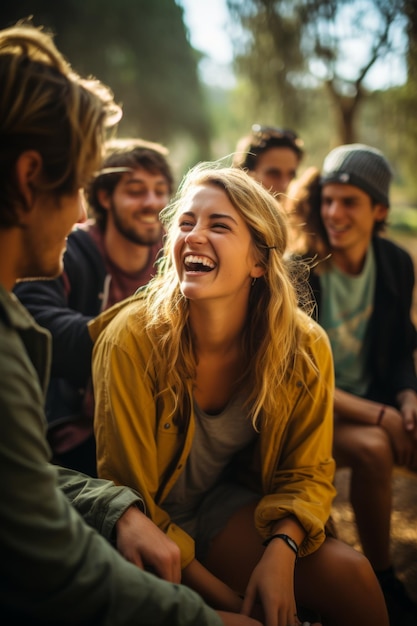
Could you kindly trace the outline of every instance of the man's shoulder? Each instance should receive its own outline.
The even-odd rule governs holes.
[[[92,266],[105,273],[105,268],[104,255],[98,240],[99,235],[97,234],[94,225],[87,223],[87,225],[79,225],[75,227],[69,235],[67,240],[66,251],[64,257],[64,267],[67,272],[71,267],[86,266]]]
[[[412,256],[407,250],[397,243],[385,237],[375,237],[373,241],[373,247],[375,258],[377,272],[393,285],[397,284],[399,279],[409,281],[414,280],[414,262]]]
[[[86,224],[82,224],[76,225],[68,236],[67,241],[67,250],[73,247],[79,248],[85,250],[89,250],[92,248],[98,249],[97,245],[95,241],[95,233],[96,229],[93,223],[87,222]]]
[[[19,329],[25,331],[32,328],[38,330],[40,329],[26,307],[22,305],[18,297],[14,293],[10,293],[0,284],[0,320],[2,320],[3,324],[9,328]]]
[[[388,255],[393,258],[411,259],[411,256],[407,250],[396,242],[389,238],[384,236],[378,236],[373,238],[373,246],[376,251],[381,253],[384,255]]]

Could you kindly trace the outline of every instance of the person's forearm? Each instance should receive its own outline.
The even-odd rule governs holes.
[[[334,407],[335,419],[341,419],[364,424],[375,425],[378,423],[383,405],[380,403],[359,397],[337,388],[334,397]]]
[[[195,559],[182,571],[182,583],[186,585],[195,591],[211,606],[216,609],[240,613],[242,601],[238,594],[210,572],[200,563]]]
[[[273,531],[268,539],[268,541],[275,535],[283,534],[287,536],[294,542],[298,548],[302,543],[306,535],[305,530],[294,516],[291,515],[286,517],[279,520],[274,526]],[[284,539],[278,538],[279,541],[283,541]]]

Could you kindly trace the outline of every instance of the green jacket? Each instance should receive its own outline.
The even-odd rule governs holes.
[[[99,476],[136,489],[143,495],[149,516],[180,546],[184,568],[194,559],[194,543],[191,537],[169,519],[162,503],[184,468],[192,444],[194,429],[194,415],[191,385],[189,385],[189,416],[185,430],[170,415],[173,409],[173,398],[164,391],[166,385],[150,362],[151,346],[138,311],[143,305],[141,293],[103,313],[90,323],[89,330],[95,344],[93,355],[93,374],[96,406],[95,425]],[[300,311],[301,340],[312,358],[308,359],[297,358],[294,370],[289,374],[286,384],[275,390],[277,414],[265,424],[261,424],[260,433],[248,454],[240,459],[238,470],[242,481],[261,495],[254,522],[262,538],[269,536],[276,521],[288,515],[296,516],[306,531],[306,537],[300,549],[300,557],[319,548],[325,537],[325,528],[335,491],[332,483],[334,475],[334,461],[332,457],[334,376],[331,350],[326,334],[316,323]],[[279,414],[285,396],[291,408],[286,419]]]
[[[50,357],[50,337],[48,332],[38,327],[20,303],[0,285],[0,568],[0,617],[8,625],[18,623],[64,625],[176,625],[180,626],[221,625],[221,620],[195,593],[183,586],[170,584],[142,571],[122,558],[110,543],[115,522],[130,505],[143,503],[141,497],[132,490],[67,470],[61,470],[49,463],[50,451],[45,438],[44,394],[48,381]]]

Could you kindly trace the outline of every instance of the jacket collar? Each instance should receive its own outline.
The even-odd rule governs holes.
[[[27,310],[20,302],[14,293],[9,292],[4,286],[0,284],[0,307],[2,312],[2,316],[7,322],[11,326],[15,328],[25,330],[34,326],[34,320]]]

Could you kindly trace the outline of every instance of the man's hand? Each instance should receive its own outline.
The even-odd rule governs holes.
[[[142,512],[134,506],[130,506],[116,523],[116,545],[118,550],[126,559],[144,570],[152,571],[164,580],[175,583],[181,583],[181,571],[180,548]]]
[[[397,399],[404,422],[404,427],[406,431],[410,433],[415,441],[417,441],[417,394],[412,389],[405,389],[397,394]]]
[[[417,444],[413,437],[413,431],[406,430],[402,413],[394,407],[387,406],[382,420],[380,426],[385,430],[389,437],[394,453],[395,463],[400,466],[416,470],[417,466]]]

